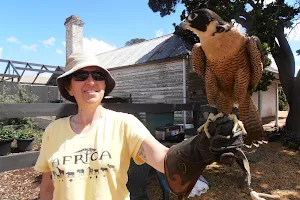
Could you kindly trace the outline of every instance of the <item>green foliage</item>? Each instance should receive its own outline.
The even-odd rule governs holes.
[[[260,91],[266,91],[268,90],[268,86],[270,86],[272,82],[275,78],[273,73],[271,72],[264,71],[264,72],[260,81],[256,89],[256,91],[262,90]]]
[[[35,102],[38,98],[38,96],[33,94],[26,90],[25,86],[18,84],[17,87],[17,93],[12,95],[10,94],[9,93],[10,88],[8,86],[4,85],[2,89],[2,93],[0,95],[0,103],[10,104],[17,103],[31,103]]]
[[[16,131],[14,135],[14,138],[17,139],[27,139],[34,138],[35,136],[35,132],[33,128],[27,124],[17,130]]]
[[[287,144],[288,147],[292,149],[298,150],[300,146],[299,143],[291,141],[290,140]]]
[[[165,1],[157,0],[149,0],[148,3],[149,7],[151,8],[153,12],[160,12],[161,17],[163,17],[170,14],[175,12],[175,8],[176,4],[180,2],[180,0],[163,0]]]
[[[39,130],[35,129],[34,144],[37,145],[41,145],[42,141],[42,137],[43,137],[44,130],[39,129],[41,130]]]
[[[133,38],[135,39],[131,39],[131,40],[126,42],[125,45],[125,46],[129,46],[135,44],[142,43],[140,42],[146,41],[146,39],[140,38]]]
[[[10,89],[8,86],[4,85],[2,89],[2,93],[0,95],[0,103],[6,104],[21,103],[31,103],[35,102],[38,98],[39,97],[27,91],[25,87],[19,84],[17,86],[17,93],[15,94],[9,94]],[[16,126],[20,127],[20,125],[28,127],[33,127],[35,126],[32,118],[6,118],[8,119],[4,119],[0,120],[0,128],[2,132],[2,134],[1,132],[3,138],[5,137],[14,138],[16,133],[20,131]],[[8,124],[10,128],[2,128],[8,126]],[[1,141],[1,137],[0,135],[0,139]],[[30,133],[25,133],[28,134]]]
[[[1,126],[10,125],[20,125],[27,124],[31,126],[34,126],[34,122],[32,118],[9,118],[5,119],[2,119],[0,122],[0,128]]]
[[[288,108],[288,104],[286,96],[283,90],[282,86],[280,86],[278,87],[279,103],[279,110],[282,111],[287,110]]]
[[[0,141],[10,140],[14,139],[15,130],[13,128],[9,127],[4,127],[6,128],[1,127],[0,132]]]

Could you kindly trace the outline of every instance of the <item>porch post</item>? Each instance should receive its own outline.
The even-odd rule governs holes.
[[[262,117],[262,112],[261,97],[261,92],[259,89],[258,94],[258,106],[259,118],[261,121]]]
[[[279,83],[275,82],[276,86],[275,89],[276,95],[275,93],[276,98],[275,105],[275,127],[279,127],[278,121],[279,107],[279,101],[278,88],[278,84]]]

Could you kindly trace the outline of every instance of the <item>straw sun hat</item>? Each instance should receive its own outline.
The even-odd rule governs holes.
[[[76,103],[76,101],[74,97],[69,94],[65,87],[66,87],[66,81],[69,81],[68,80],[67,76],[75,72],[76,71],[89,66],[96,66],[102,69],[104,74],[106,78],[105,81],[106,85],[105,92],[105,96],[107,95],[114,89],[115,85],[115,81],[107,69],[101,66],[100,65],[98,60],[95,55],[85,52],[81,52],[83,53],[75,53],[69,56],[66,62],[65,69],[66,67],[66,72],[58,77],[57,80],[57,84],[60,92],[63,97],[68,100],[72,102]]]

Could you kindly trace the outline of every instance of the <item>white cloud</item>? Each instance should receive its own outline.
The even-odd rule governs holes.
[[[22,49],[30,51],[32,51],[36,52],[37,50],[37,46],[39,45],[35,44],[32,44],[34,45],[27,45],[29,46],[25,45],[22,45]]]
[[[62,44],[65,48],[66,46],[66,42],[64,41],[63,40]]]
[[[4,48],[0,47],[0,58],[2,58],[2,55],[3,49]]]
[[[52,37],[50,38],[49,39],[40,41],[44,46],[48,48],[49,46],[53,46],[55,41],[55,38]]]
[[[11,43],[16,43],[17,44],[21,42],[17,41],[19,40],[13,36],[10,37],[6,40]]]
[[[115,49],[117,48],[115,47],[110,45],[104,42],[105,41],[98,40],[94,38],[89,39],[84,37],[83,40],[83,50],[86,51],[88,51],[97,54],[109,51]]]
[[[162,29],[160,29],[156,31],[156,37],[160,37],[161,36],[164,34]]]
[[[285,33],[287,34],[288,41],[300,41],[300,20],[297,20],[294,22],[294,26],[296,26],[292,29],[285,29]]]
[[[63,54],[63,51],[59,49],[57,49],[56,52],[58,54]]]

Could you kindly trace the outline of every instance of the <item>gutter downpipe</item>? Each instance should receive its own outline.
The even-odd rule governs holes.
[[[184,56],[182,65],[183,75],[183,104],[186,104],[186,64],[185,59],[186,59]],[[186,111],[183,111],[183,117],[184,129],[186,126]],[[188,56],[187,57],[188,59]]]

